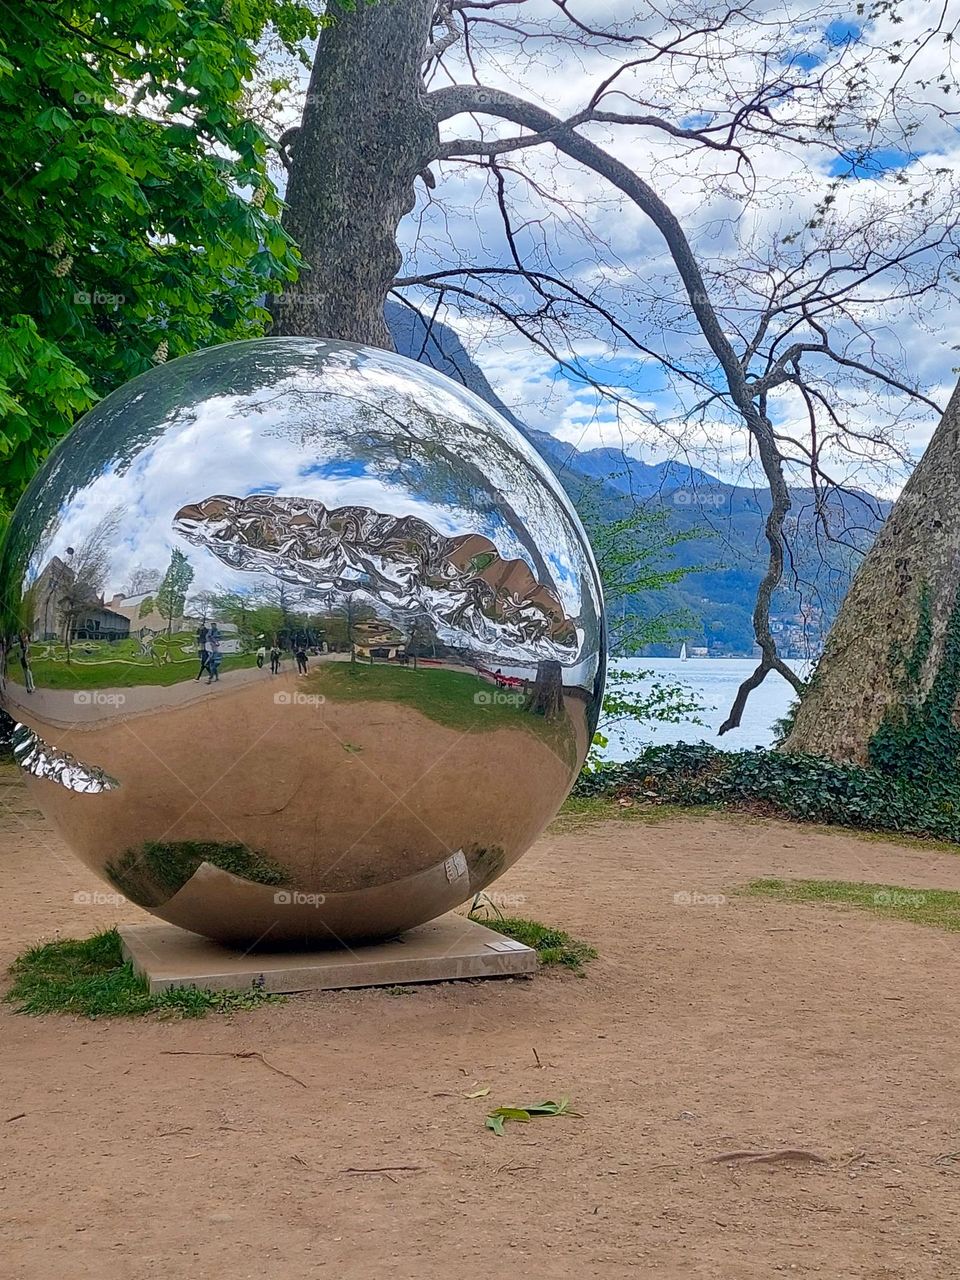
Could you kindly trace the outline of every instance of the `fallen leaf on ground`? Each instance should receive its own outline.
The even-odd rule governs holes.
[[[570,1109],[569,1100],[565,1097],[556,1102],[550,1101],[519,1107],[500,1106],[486,1116],[484,1125],[498,1136],[504,1136],[504,1123],[507,1119],[527,1124],[533,1118],[565,1115],[578,1116],[578,1114]]]

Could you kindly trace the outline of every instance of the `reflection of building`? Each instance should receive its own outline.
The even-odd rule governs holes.
[[[71,640],[95,640],[114,641],[127,638],[130,633],[130,619],[116,609],[114,600],[106,605],[101,594],[85,604],[72,597],[80,593],[73,592],[76,576],[74,569],[58,556],[54,556],[39,575],[32,587],[33,615],[30,628],[31,638],[36,641],[65,641],[68,624]]]
[[[129,633],[139,639],[149,635],[169,633],[174,635],[185,632],[194,633],[203,621],[210,622],[210,617],[201,618],[199,614],[182,614],[169,620],[158,612],[155,601],[157,589],[131,595],[115,594],[106,607],[127,619]],[[221,652],[232,653],[240,651],[238,628],[232,622],[218,620],[217,625],[224,639]],[[145,601],[150,605],[146,612],[141,612]]]
[[[30,629],[32,640],[57,640],[63,631],[63,594],[74,578],[74,572],[60,557],[54,556],[39,575],[31,589],[34,611]]]
[[[125,616],[104,605],[94,605],[88,608],[80,610],[73,620],[71,628],[71,640],[97,640],[114,641],[128,638],[130,633],[130,620]]]
[[[155,605],[142,616],[140,611],[144,601],[155,601],[156,590],[126,596],[121,593],[115,594],[109,603],[109,608],[125,617],[128,621],[130,631],[136,636],[141,637],[146,633],[155,634],[168,631],[169,621],[158,612]],[[171,632],[176,633],[185,629],[184,619],[175,617],[172,621]]]
[[[388,624],[374,619],[357,623],[353,626],[354,648],[357,656],[373,659],[395,659],[403,648],[405,638],[402,632]]]

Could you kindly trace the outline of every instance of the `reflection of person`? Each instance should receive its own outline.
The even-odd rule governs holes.
[[[200,680],[204,672],[207,667],[209,654],[207,644],[209,632],[204,620],[198,628],[196,634],[198,655],[200,666],[195,680]]]
[[[256,651],[256,664],[259,670],[264,666],[266,655],[266,648],[262,643]]]
[[[19,635],[20,662],[24,676],[26,691],[31,694],[34,690],[34,682],[31,670],[29,664],[29,633],[24,629]]]
[[[306,674],[308,665],[307,654],[304,646],[301,642],[296,648],[295,654],[299,674]]]
[[[214,623],[207,638],[208,655],[207,660],[208,684],[214,681],[219,682],[219,668],[222,658],[220,647],[220,636]]]
[[[275,640],[270,650],[271,673],[275,674],[279,673],[281,651]]]

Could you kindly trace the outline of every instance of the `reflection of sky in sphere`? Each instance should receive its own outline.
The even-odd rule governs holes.
[[[171,527],[179,508],[218,495],[268,494],[309,499],[328,507],[361,506],[386,515],[415,516],[446,537],[475,533],[490,539],[503,559],[522,559],[540,582],[547,575],[569,618],[599,611],[595,581],[576,519],[559,486],[527,441],[476,396],[423,366],[389,354],[309,341],[269,340],[212,349],[154,371],[108,399],[86,419],[81,431],[99,430],[87,451],[100,457],[66,499],[35,546],[27,574],[32,580],[55,555],[65,559],[114,511],[121,514],[103,590],[106,600],[126,588],[137,565],[164,571],[176,546],[187,554],[195,572],[189,591],[253,590],[252,574],[225,564],[206,549],[186,543]],[[77,472],[69,438],[63,449],[61,484]]]

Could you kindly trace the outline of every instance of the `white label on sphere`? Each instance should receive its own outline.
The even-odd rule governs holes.
[[[465,856],[462,850],[458,850],[445,861],[444,865],[448,881],[452,882],[458,879],[467,873],[467,865]]]

